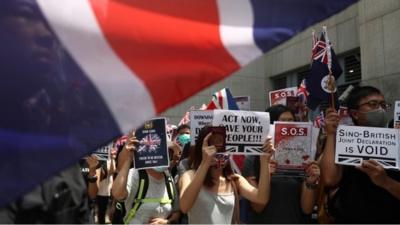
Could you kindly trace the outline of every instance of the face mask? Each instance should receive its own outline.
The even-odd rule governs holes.
[[[161,173],[167,170],[169,168],[167,167],[156,167],[158,168],[153,168],[154,171]]]
[[[366,117],[366,121],[365,124],[359,124],[361,125],[371,127],[385,127],[387,123],[386,112],[386,111],[382,109],[378,109],[376,110],[364,113]]]
[[[190,135],[188,134],[182,134],[180,135],[179,135],[177,140],[178,144],[181,144],[179,145],[183,146],[189,142],[190,142],[191,138],[190,140]]]
[[[215,157],[216,165],[215,163],[214,167],[219,168],[223,168],[228,164],[229,160],[229,154],[221,153],[217,153],[216,155],[215,153],[214,159]]]

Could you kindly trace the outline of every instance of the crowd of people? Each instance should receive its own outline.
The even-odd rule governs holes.
[[[297,223],[400,223],[400,171],[385,169],[374,160],[364,160],[360,166],[346,166],[335,164],[335,138],[340,119],[337,110],[328,107],[325,114],[325,134],[318,143],[317,157],[306,166],[305,177],[275,176],[277,164],[273,157],[275,148],[269,136],[263,146],[263,154],[256,156],[246,156],[241,174],[232,169],[230,157],[225,151],[225,141],[223,136],[210,126],[206,126],[201,129],[194,146],[190,144],[190,125],[183,125],[178,127],[168,145],[170,162],[170,166],[138,170],[134,168],[133,163],[138,142],[134,132],[129,133],[124,142],[116,141],[107,161],[100,161],[93,155],[84,158],[80,163],[80,171],[76,165],[48,181],[10,205],[0,210],[0,222],[51,222],[137,224],[182,224]],[[355,126],[382,127],[388,126],[386,113],[390,106],[379,89],[369,86],[355,88],[350,94],[347,103],[350,115]],[[275,105],[268,108],[271,125],[275,121],[295,121],[296,117],[289,107],[282,105]]]

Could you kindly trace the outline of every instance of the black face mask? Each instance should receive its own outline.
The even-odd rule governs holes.
[[[383,109],[378,109],[373,111],[367,112],[359,112],[366,116],[366,122],[363,124],[358,124],[362,126],[375,127],[385,127],[387,123],[386,111]]]

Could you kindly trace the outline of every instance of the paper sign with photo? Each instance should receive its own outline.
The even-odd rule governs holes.
[[[304,170],[308,163],[314,159],[315,149],[314,152],[311,146],[313,137],[312,128],[312,124],[308,122],[284,122],[276,121],[275,124],[274,145],[276,150],[275,155],[275,159],[278,163],[277,168],[277,174],[293,176],[304,175]]]
[[[140,169],[160,167],[169,167],[169,156],[167,147],[166,118],[157,118],[152,120],[145,122],[143,126],[136,130],[135,134],[137,139],[139,142],[136,152],[135,151],[134,164],[136,169]]]

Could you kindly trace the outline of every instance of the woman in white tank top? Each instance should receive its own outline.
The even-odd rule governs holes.
[[[196,142],[194,154],[190,159],[190,170],[184,173],[179,181],[180,193],[180,205],[182,213],[188,213],[189,220],[189,224],[229,224],[238,222],[238,211],[234,212],[235,206],[239,200],[236,196],[241,196],[253,202],[265,205],[269,198],[269,191],[268,189],[270,180],[269,173],[269,162],[274,150],[269,137],[263,147],[265,153],[260,156],[260,181],[258,187],[254,187],[247,182],[247,180],[240,175],[233,173],[229,163],[229,156],[223,153],[225,150],[225,135],[212,127],[204,127],[200,132]]]

